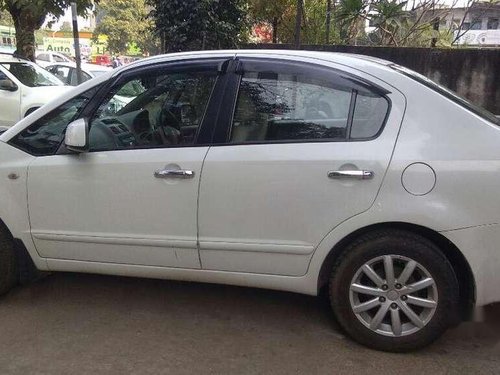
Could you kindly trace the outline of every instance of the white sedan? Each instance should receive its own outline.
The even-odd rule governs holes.
[[[34,265],[33,270],[85,272],[218,283],[283,290],[314,295],[327,290],[336,319],[352,338],[368,346],[386,351],[406,351],[426,346],[452,326],[469,317],[474,308],[500,301],[500,198],[500,122],[496,117],[415,73],[392,63],[364,56],[300,51],[214,51],[173,54],[150,58],[104,74],[77,87],[65,97],[53,101],[0,136],[0,194],[0,220],[0,292],[5,293]],[[133,99],[122,107],[110,105],[117,95]]]
[[[48,65],[44,68],[62,80],[65,84],[73,86],[79,85],[78,84],[76,67],[76,63],[72,62],[61,62]],[[82,78],[81,82],[84,82],[93,78],[101,75],[112,70],[112,68],[100,65],[94,64],[86,64],[84,62],[81,66],[82,74]]]
[[[67,55],[58,52],[46,51],[41,51],[43,52],[38,52],[36,55],[36,63],[41,66],[44,67],[48,66],[49,64],[58,63],[72,62],[74,60]]]
[[[56,97],[63,94],[69,89],[56,77],[30,61],[14,57],[10,54],[0,53],[0,126],[11,126],[21,119]]]

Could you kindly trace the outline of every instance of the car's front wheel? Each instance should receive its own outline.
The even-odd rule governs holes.
[[[452,324],[457,313],[458,295],[458,283],[452,266],[442,253],[433,243],[422,237],[408,232],[397,230],[386,230],[365,234],[348,246],[334,268],[330,281],[330,295],[333,311],[340,324],[354,340],[378,350],[401,352],[417,349],[429,344],[441,335]]]
[[[0,295],[7,293],[18,281],[18,270],[16,257],[15,253],[14,244],[12,237],[6,228],[0,224]]]

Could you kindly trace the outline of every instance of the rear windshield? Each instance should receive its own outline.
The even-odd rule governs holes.
[[[394,64],[390,66],[395,70],[409,77],[442,95],[465,108],[477,115],[497,125],[500,125],[500,119],[493,114],[487,110],[481,107],[474,104],[450,90],[438,84],[424,76],[416,72],[406,68]]]

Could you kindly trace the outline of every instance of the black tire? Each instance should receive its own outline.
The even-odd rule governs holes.
[[[428,240],[413,233],[401,230],[383,230],[367,233],[348,245],[333,267],[329,288],[331,305],[336,318],[348,335],[358,342],[373,349],[392,352],[405,352],[425,347],[441,336],[456,320],[458,309],[459,287],[455,273],[450,263],[437,246]],[[424,267],[428,271],[435,282],[439,298],[436,310],[426,325],[417,332],[402,336],[386,336],[372,330],[361,322],[355,314],[351,306],[349,294],[352,280],[358,270],[368,261],[384,255],[395,255],[410,258]]]
[[[14,246],[14,242],[12,237],[5,227],[0,225],[0,296],[6,293],[18,283],[17,261]]]
[[[27,116],[35,111],[41,107],[31,107],[33,108],[29,108],[26,112],[24,116],[24,117],[28,117]]]

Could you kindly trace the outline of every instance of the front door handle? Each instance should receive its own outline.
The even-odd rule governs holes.
[[[159,178],[169,178],[186,179],[193,178],[195,174],[194,171],[190,170],[176,169],[164,169],[160,170],[156,170],[154,173],[154,177]]]
[[[358,170],[338,170],[336,171],[329,171],[328,173],[328,177],[332,179],[355,179],[364,180],[371,179],[375,176],[373,171]]]

